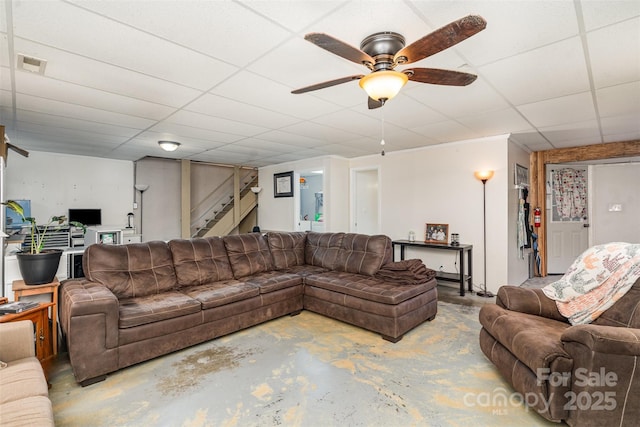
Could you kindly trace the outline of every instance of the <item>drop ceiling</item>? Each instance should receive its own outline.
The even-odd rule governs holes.
[[[0,7],[0,121],[14,145],[30,150],[134,160],[147,156],[174,158],[256,167],[325,155],[353,157],[379,153],[383,119],[386,152],[508,133],[515,142],[532,151],[640,139],[640,2],[636,0],[472,1],[171,1],[67,1],[5,0]],[[368,72],[365,68],[331,54],[304,40],[307,32],[325,32],[358,48],[363,38],[381,30],[401,33],[409,43],[469,13],[484,16],[488,27],[470,39],[411,66],[453,69],[478,74],[478,80],[466,87],[439,86],[409,82],[398,96],[379,109],[367,110],[365,94],[356,81],[301,95],[290,94],[293,89],[340,77]],[[19,54],[47,61],[43,74],[18,70]],[[169,139],[182,143],[173,154],[162,151],[156,141]]]

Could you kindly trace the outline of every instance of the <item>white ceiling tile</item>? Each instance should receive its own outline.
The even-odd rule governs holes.
[[[160,136],[157,140],[173,140],[181,143],[189,139],[193,139],[207,141],[212,145],[212,147],[233,142],[244,138],[240,135],[227,133],[196,127],[165,121],[163,121],[150,128],[149,131],[156,133]]]
[[[271,1],[239,0],[239,2],[254,10],[258,13],[265,16],[281,25],[286,27],[292,31],[297,32],[301,30],[339,6],[345,1],[331,1],[327,0],[315,1],[293,1],[289,0]]]
[[[600,138],[600,131],[598,123],[595,119],[591,121],[583,122],[546,127],[540,127],[539,129],[543,136],[555,146],[560,143],[566,143],[569,141],[582,140],[586,140],[590,139],[597,142]]]
[[[582,46],[579,38],[575,37],[499,61],[480,68],[481,77],[485,79],[503,95],[512,105],[517,105],[590,90]]]
[[[619,22],[627,19],[631,16],[640,16],[640,3],[636,0],[603,0],[599,1],[589,0],[581,0],[580,4],[582,11],[586,31]]]
[[[604,135],[610,137],[614,135],[627,135],[622,140],[629,140],[633,139],[640,140],[640,115],[638,113],[630,115],[622,115],[613,117],[603,118],[601,122]],[[608,139],[610,141],[616,139]]]
[[[360,114],[350,110],[343,110],[320,117],[313,120],[316,123],[350,132],[363,136],[380,134],[382,128],[381,125],[382,123],[379,114],[375,114],[377,116]]]
[[[51,46],[71,50],[84,56],[195,88],[208,89],[235,72],[237,68],[157,37],[67,3],[51,0],[50,1],[16,2],[13,9],[14,31],[16,37],[20,37]],[[71,27],[63,28],[60,24],[65,21],[73,23]],[[154,8],[159,5],[154,2],[146,4]]]
[[[25,54],[48,60],[45,75],[51,78],[93,88],[107,92],[174,107],[182,106],[202,93],[196,90],[141,73],[119,67],[62,50],[20,39],[16,39],[15,44],[16,51]]]
[[[600,114],[604,117],[619,116],[625,116],[635,114],[639,123],[640,121],[640,81],[605,88],[596,91],[598,106]]]
[[[164,121],[168,123],[174,123],[182,125],[215,131],[234,135],[251,136],[262,133],[269,129],[252,125],[248,123],[244,123],[217,117],[208,116],[203,114],[186,111],[179,111]]]
[[[509,139],[514,141],[520,145],[525,147],[532,151],[542,151],[554,148],[549,141],[536,131],[530,132],[522,132],[514,133],[509,136]]]
[[[260,135],[258,139],[271,142],[276,142],[292,146],[298,149],[318,147],[318,146],[327,145],[326,141],[319,139],[288,132],[281,130],[272,130],[274,131],[267,132]]]
[[[488,85],[483,79],[479,78],[474,82],[467,86],[458,87],[456,86],[448,86],[414,83],[417,87],[406,94],[408,96],[415,99],[419,102],[430,107],[434,110],[449,117],[456,117],[470,115],[478,112],[503,109],[508,106],[507,102]]]
[[[587,34],[589,48],[591,67],[596,88],[600,88],[617,84],[640,80],[640,17],[592,32]]]
[[[235,75],[210,92],[215,94],[269,110],[299,118],[308,119],[331,112],[335,106],[314,97],[306,97],[291,94],[291,88],[251,73],[243,71]]]
[[[477,0],[457,1],[433,1],[415,2],[415,6],[438,28],[467,15],[474,14],[482,16],[487,22],[487,27],[482,31],[457,45],[453,48],[458,51],[472,63],[478,66],[521,53],[576,35],[578,31],[573,3],[569,1],[539,0],[533,1]]]
[[[116,125],[141,129],[151,126],[154,122],[148,119],[112,112],[66,103],[62,101],[52,100],[24,94],[17,94],[17,107],[20,109],[65,117],[76,118],[100,123]]]
[[[32,123],[51,128],[63,128],[89,132],[100,134],[109,135],[127,138],[132,137],[141,131],[139,128],[131,128],[118,125],[93,122],[74,117],[64,117],[54,114],[41,113],[27,110],[17,109],[17,122]]]
[[[584,92],[578,94],[556,98],[548,100],[518,106],[517,108],[531,124],[537,127],[545,127],[559,125],[563,123],[571,123],[592,120],[596,118],[592,97],[590,92]]]
[[[480,112],[475,114],[457,118],[457,121],[469,128],[485,136],[489,136],[515,132],[528,131],[532,129],[532,125],[528,122],[514,109],[504,109],[496,111]]]
[[[368,74],[369,70],[365,66],[356,64],[338,56],[330,53],[307,41],[301,37],[297,37],[286,42],[248,66],[248,70],[288,86],[292,89],[297,89],[321,82],[358,74]]]
[[[416,127],[411,129],[415,132],[422,134],[434,140],[442,143],[449,142],[453,142],[472,138],[476,135],[469,129],[454,121],[446,121],[444,122],[434,123],[423,126]]]
[[[176,110],[173,108],[106,92],[49,78],[38,74],[22,71],[15,74],[16,89],[17,93],[30,95],[50,99],[55,99],[66,103],[73,104],[155,120],[160,120]]]
[[[403,127],[410,128],[428,123],[440,122],[445,121],[447,117],[437,112],[413,98],[413,94],[402,94],[388,102],[384,107],[371,111],[372,117],[378,117],[379,119],[384,115],[385,123]]]
[[[253,125],[271,128],[286,126],[298,122],[299,119],[273,111],[239,102],[232,99],[210,94],[205,94],[192,102],[184,108],[186,110],[217,117],[221,117],[239,122],[248,122]]]
[[[273,45],[280,43],[291,34],[278,24],[263,17],[253,11],[234,2],[212,1],[127,1],[115,2],[72,0],[76,3],[109,17],[176,43],[238,66],[243,66],[272,49]],[[227,20],[223,17],[234,17]]]

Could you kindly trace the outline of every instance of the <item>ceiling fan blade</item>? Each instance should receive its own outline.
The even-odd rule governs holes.
[[[377,101],[370,97],[368,99],[368,109],[374,109],[379,108],[383,106],[383,104],[381,101]]]
[[[305,39],[310,42],[332,53],[358,64],[363,64],[369,68],[371,68],[375,61],[369,54],[329,35],[324,33],[310,33],[305,35]]]
[[[409,80],[424,83],[443,85],[460,86],[465,86],[473,82],[477,79],[476,75],[468,73],[450,70],[426,68],[416,68],[402,71],[408,75]]]
[[[294,90],[290,93],[295,94],[299,94],[317,90],[349,82],[354,80],[358,80],[364,77],[364,75],[351,75],[353,76],[344,77],[332,80],[319,83],[305,87]]]
[[[486,22],[480,15],[469,15],[442,27],[407,46],[397,52],[394,58],[394,62],[401,64],[413,63],[446,49],[474,35],[482,30],[486,27]]]

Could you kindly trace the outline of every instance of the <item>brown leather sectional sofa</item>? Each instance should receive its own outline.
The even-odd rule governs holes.
[[[485,304],[478,315],[482,326],[479,338],[481,349],[530,408],[549,420],[558,422],[563,421],[572,426],[637,426],[640,419],[640,278],[626,294],[590,324],[571,325],[558,310],[555,301],[550,299],[539,289],[530,289],[504,285],[498,290],[496,304]]]
[[[306,309],[379,333],[387,340],[396,342],[408,331],[423,322],[434,318],[437,311],[436,282],[432,275],[417,274],[415,268],[392,262],[392,247],[389,237],[344,233],[289,232],[263,235],[259,233],[163,242],[158,241],[117,246],[93,245],[84,250],[83,265],[86,278],[67,280],[61,285],[59,307],[60,323],[65,336],[71,364],[77,382],[86,385],[105,379],[106,375],[119,369],[288,314],[296,314]],[[377,273],[391,265],[399,280],[390,279],[388,274],[381,278]]]

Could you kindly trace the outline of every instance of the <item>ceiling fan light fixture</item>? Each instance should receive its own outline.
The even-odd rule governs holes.
[[[405,74],[397,71],[389,70],[384,70],[371,73],[360,79],[359,84],[361,88],[365,90],[369,97],[377,101],[384,100],[389,100],[396,96],[400,90],[408,81],[408,76]]]
[[[164,151],[172,152],[175,151],[180,145],[180,143],[174,141],[162,140],[157,142]]]

